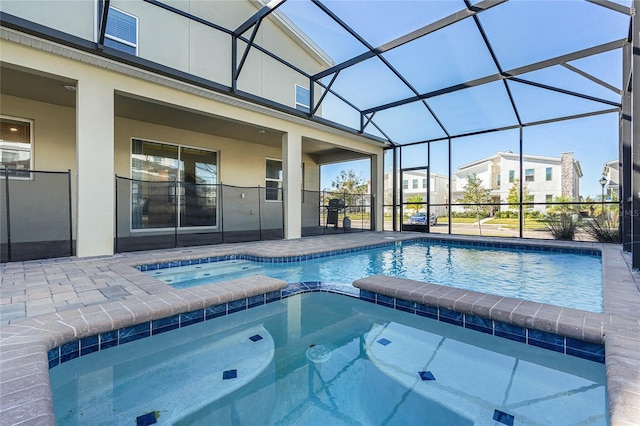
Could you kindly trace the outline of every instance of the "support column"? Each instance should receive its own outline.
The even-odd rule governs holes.
[[[284,134],[282,139],[283,172],[284,188],[284,233],[285,239],[295,239],[301,237],[302,193],[302,136],[300,132],[296,130],[290,131]]]
[[[77,83],[76,106],[77,196],[76,255],[81,257],[113,254],[114,220],[114,89],[98,78],[85,77]]]
[[[631,71],[631,59],[632,55],[631,45],[629,44],[623,48],[623,87],[622,108],[620,120],[620,130],[619,179],[620,191],[619,195],[620,203],[620,226],[621,240],[624,251],[631,251],[632,223],[632,189],[631,185],[632,175],[632,138],[631,105],[632,101],[631,92],[628,90],[630,81]]]
[[[380,231],[384,231],[384,210],[383,206],[384,202],[384,150],[382,153],[371,157],[371,169],[370,173],[371,177],[371,192],[373,195],[371,210],[372,217],[375,221],[372,225],[372,230]]]
[[[632,82],[632,143],[631,152],[632,162],[631,167],[632,219],[631,228],[632,264],[633,268],[640,268],[640,215],[637,214],[640,210],[640,121],[640,29],[637,22],[637,16],[632,16],[632,35],[633,39],[632,64],[631,63],[633,73]],[[640,0],[635,0],[633,4],[636,11],[640,9]]]

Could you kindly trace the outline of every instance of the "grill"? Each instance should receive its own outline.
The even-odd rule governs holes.
[[[336,229],[338,225],[338,218],[339,212],[345,208],[345,201],[342,199],[330,199],[326,207],[327,211],[327,218],[325,228],[329,225],[333,225]]]

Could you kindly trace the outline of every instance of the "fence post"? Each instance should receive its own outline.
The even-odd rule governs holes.
[[[115,231],[114,240],[115,238],[114,245],[114,252],[118,254],[118,230],[119,226],[118,211],[118,205],[119,201],[118,194],[118,176],[116,173],[115,178]],[[130,182],[130,186],[131,188],[131,184]],[[131,216],[133,217],[133,213]]]
[[[218,187],[219,191],[219,195],[220,215],[220,223],[221,239],[221,243],[223,243],[224,245],[225,240],[224,225],[223,227],[224,219],[224,207],[223,200],[224,186],[221,182]]]
[[[179,196],[178,179],[177,176],[174,180],[174,215],[175,219],[174,224],[174,248],[178,248],[178,237],[179,215]]]
[[[12,259],[11,246],[11,237],[10,214],[10,208],[9,185],[9,179],[8,174],[9,170],[7,165],[5,164],[4,170],[5,174],[5,182],[6,216],[7,238],[7,254],[9,263]]]
[[[258,206],[259,226],[259,240],[262,241],[262,225],[261,206],[261,198],[260,185],[258,185]]]
[[[71,169],[68,169],[68,195],[69,217],[69,256],[73,256],[74,253],[73,248],[73,223],[72,216],[73,212],[72,207],[72,184]]]

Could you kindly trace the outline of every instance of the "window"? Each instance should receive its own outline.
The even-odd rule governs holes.
[[[412,187],[413,189],[417,189],[418,187],[418,179],[413,179],[412,182]]]
[[[552,179],[552,169],[551,167],[547,167],[546,170],[546,181],[551,181]]]
[[[32,168],[32,123],[28,121],[6,117],[0,117],[0,168],[2,168],[0,174],[4,177],[4,170],[5,166],[9,168],[9,176],[18,177],[31,177],[26,171]]]
[[[499,187],[500,187],[501,183],[501,176],[502,175],[498,174],[496,176],[496,186]]]
[[[104,45],[133,55],[137,55],[137,36],[138,18],[134,16],[119,10],[113,7],[109,7],[109,12],[106,27]]]
[[[310,112],[310,93],[309,89],[303,87],[295,84],[295,103],[296,109],[306,112]]]
[[[509,173],[509,183],[513,183],[515,180],[515,172],[514,170],[510,170]]]
[[[422,181],[422,188],[427,188],[427,178],[423,178]]]
[[[545,200],[548,204],[549,203],[553,202],[553,195],[551,194],[546,194],[545,196]]]
[[[534,169],[525,169],[525,181],[528,182],[533,182],[534,180]]]
[[[408,180],[403,180],[403,189],[408,189],[409,187],[409,185]]]
[[[283,173],[282,168],[282,161],[280,160],[266,159],[266,200],[271,201],[282,201],[282,177]]]
[[[132,229],[165,228],[178,227],[217,226],[217,153],[212,151],[133,139],[132,144],[132,174],[131,199]]]

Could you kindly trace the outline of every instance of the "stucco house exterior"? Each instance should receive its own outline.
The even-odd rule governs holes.
[[[318,191],[320,164],[355,158],[371,159],[372,192],[378,196],[374,210],[382,211],[383,143],[322,120],[322,108],[308,114],[316,106],[310,93],[308,76],[332,66],[332,60],[283,14],[268,12],[262,3],[250,0],[223,2],[182,1],[174,7],[155,2],[118,0],[71,1],[3,1],[0,46],[2,150],[2,168],[70,172],[70,228],[77,256],[112,255],[115,237],[166,235],[184,236],[222,227],[227,231],[242,228],[255,221],[258,211],[266,221],[259,228],[281,227],[284,238],[299,238],[303,227],[317,223],[318,203],[305,204],[303,190]],[[36,209],[11,205],[19,214],[12,224],[14,243],[44,242],[58,238],[53,226],[37,229],[31,226],[59,208],[42,201],[47,189],[30,190],[43,176],[15,172],[10,177],[12,192],[21,191],[25,201],[40,201]],[[227,214],[221,219],[220,184],[226,185]],[[382,229],[382,214],[378,214],[372,229]],[[305,70],[296,70],[284,63],[288,60]],[[260,46],[266,46],[282,60],[276,59]]]
[[[579,180],[582,176],[582,171],[579,161],[574,158],[572,152],[563,153],[558,157],[531,155],[526,154],[522,155],[522,181],[531,199],[522,201],[536,203],[533,209],[543,212],[547,209],[545,203],[554,201],[557,197],[564,197],[573,201],[579,201]],[[475,175],[482,180],[483,186],[490,189],[493,200],[497,203],[503,203],[498,210],[509,210],[509,206],[503,204],[508,202],[509,191],[520,179],[520,155],[505,151],[461,166],[454,172],[452,199],[461,199],[463,195],[468,176]]]

